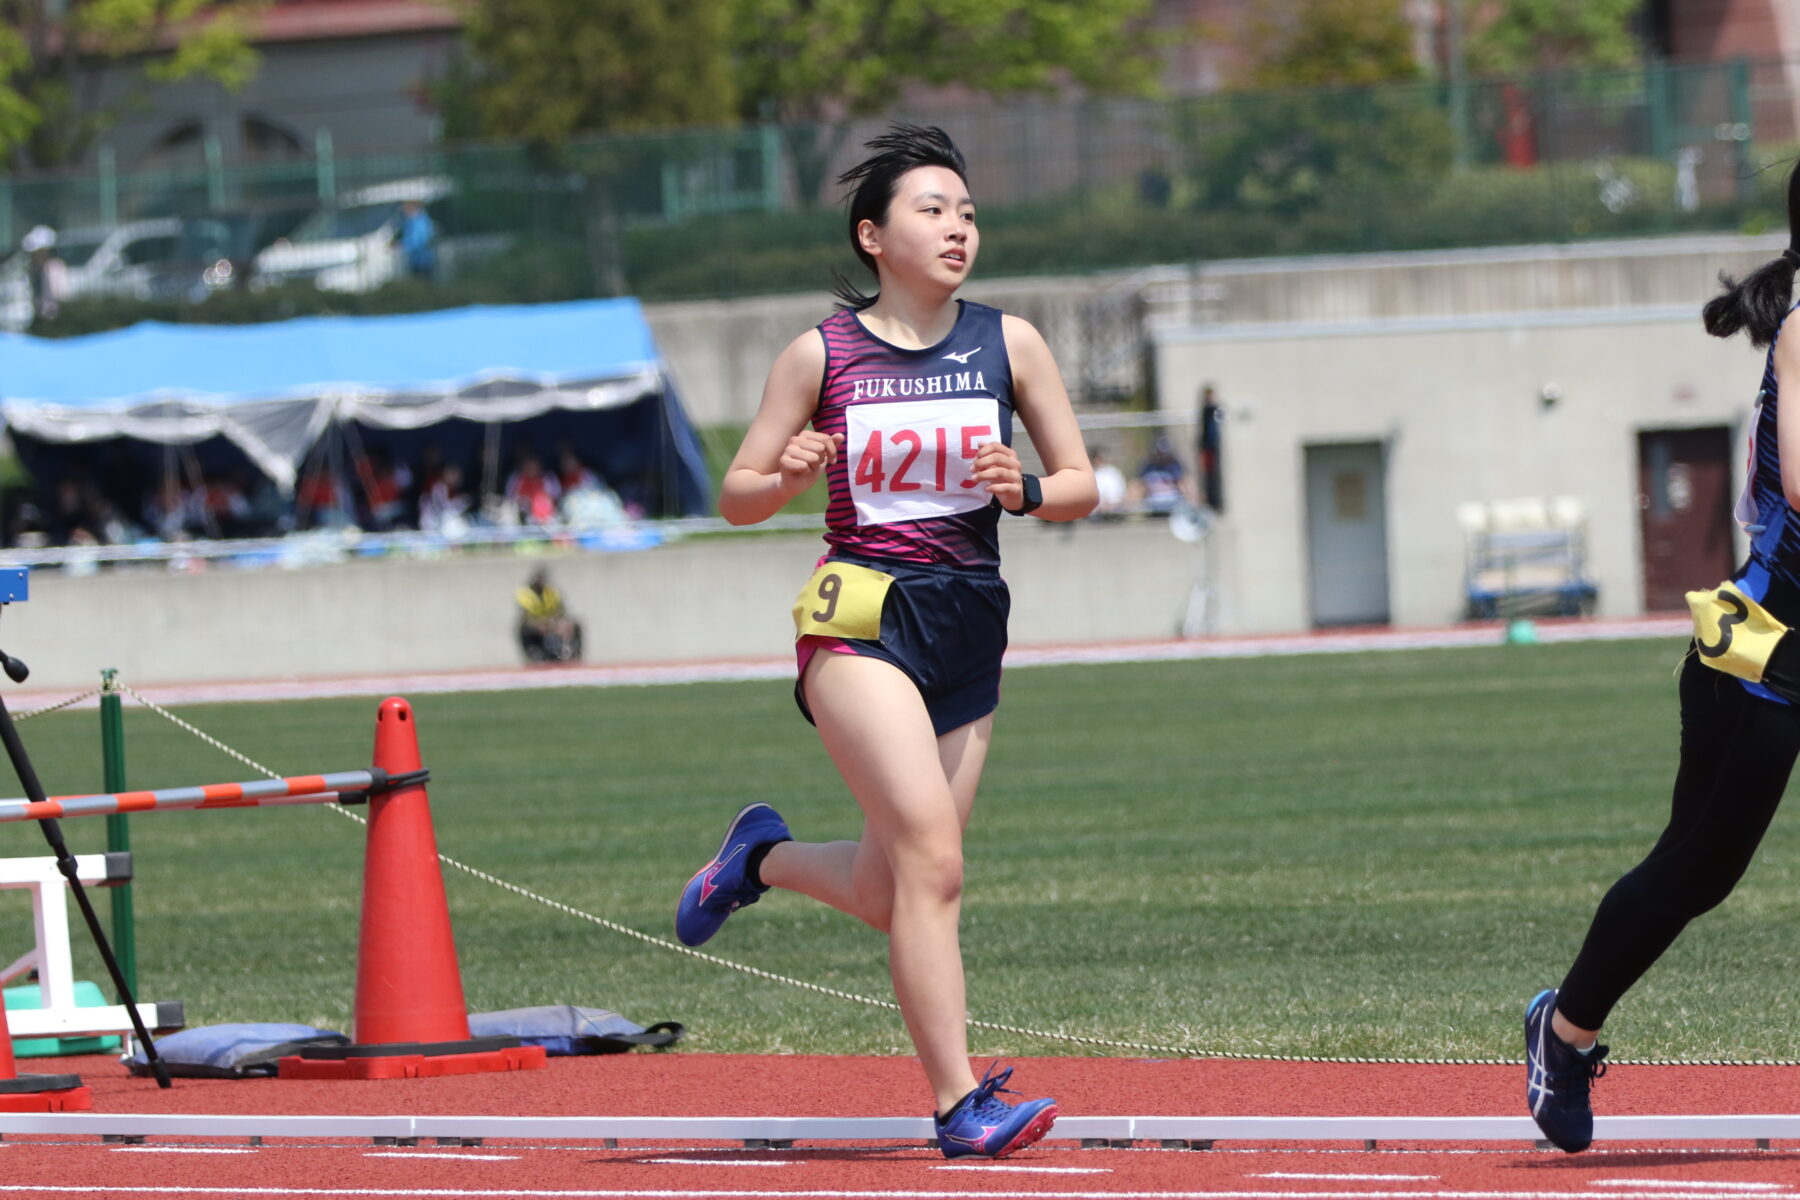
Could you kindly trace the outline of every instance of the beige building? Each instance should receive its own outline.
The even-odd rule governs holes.
[[[1196,280],[1232,318],[1165,329],[1154,340],[1160,406],[1174,415],[1189,414],[1202,384],[1215,384],[1225,407],[1222,465],[1226,514],[1211,529],[1215,628],[1221,632],[1279,631],[1358,622],[1440,627],[1482,610],[1476,601],[1499,590],[1498,612],[1526,609],[1532,587],[1592,587],[1591,610],[1616,617],[1681,607],[1682,591],[1724,577],[1739,550],[1729,512],[1740,479],[1746,424],[1763,361],[1742,337],[1726,342],[1705,335],[1697,313],[1720,269],[1740,271],[1777,253],[1779,240],[1720,238],[1263,264],[1213,264]]]

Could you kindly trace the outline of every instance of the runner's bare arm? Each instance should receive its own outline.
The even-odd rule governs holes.
[[[1774,368],[1778,391],[1777,428],[1777,446],[1781,467],[1781,484],[1789,506],[1800,511],[1800,322],[1790,313],[1781,327],[1781,336],[1777,337],[1774,359]]]
[[[825,359],[823,340],[816,330],[808,330],[788,345],[770,369],[758,411],[722,481],[719,503],[720,514],[733,525],[755,524],[775,514],[786,502],[807,489],[836,457],[843,438],[839,435],[827,436],[807,428],[817,407]]]
[[[1097,504],[1098,495],[1091,466],[1071,404],[1052,353],[1039,332],[1027,320],[1005,314],[1002,325],[1012,369],[1014,404],[1045,467],[1040,480],[1044,501],[1034,515],[1051,521],[1071,521],[1087,516]],[[986,483],[1005,509],[1016,510],[1022,505],[1019,460],[1010,448],[990,442],[977,455],[974,477]]]

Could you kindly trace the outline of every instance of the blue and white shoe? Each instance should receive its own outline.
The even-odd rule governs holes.
[[[769,805],[757,802],[742,809],[730,824],[717,854],[688,881],[678,903],[675,924],[677,937],[685,946],[696,947],[711,939],[733,911],[756,902],[768,887],[751,883],[747,877],[747,861],[753,850],[764,844],[793,840],[782,817]]]
[[[1531,1001],[1524,1019],[1527,1062],[1527,1097],[1531,1115],[1547,1139],[1559,1148],[1572,1154],[1587,1149],[1593,1138],[1593,1116],[1589,1096],[1591,1082],[1605,1075],[1608,1046],[1595,1046],[1588,1054],[1581,1054],[1555,1034],[1552,1023],[1557,997],[1556,989],[1546,989]]]
[[[997,1092],[1015,1093],[1003,1086],[1010,1078],[1013,1069],[1009,1067],[996,1076],[991,1065],[979,1086],[953,1108],[947,1118],[935,1118],[936,1136],[942,1154],[949,1160],[970,1155],[1001,1159],[1043,1138],[1050,1130],[1057,1116],[1057,1107],[1054,1099],[1044,1098],[1012,1105],[998,1098]]]

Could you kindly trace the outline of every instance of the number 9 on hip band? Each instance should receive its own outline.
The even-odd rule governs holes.
[[[851,563],[828,560],[820,566],[799,594],[793,608],[796,636],[819,635],[868,640],[880,640],[882,611],[893,576]]]

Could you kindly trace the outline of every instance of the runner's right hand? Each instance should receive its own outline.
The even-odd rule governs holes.
[[[795,496],[810,487],[822,471],[836,460],[844,438],[842,434],[827,435],[811,430],[804,430],[790,438],[780,457],[779,466],[782,482],[782,492]]]

